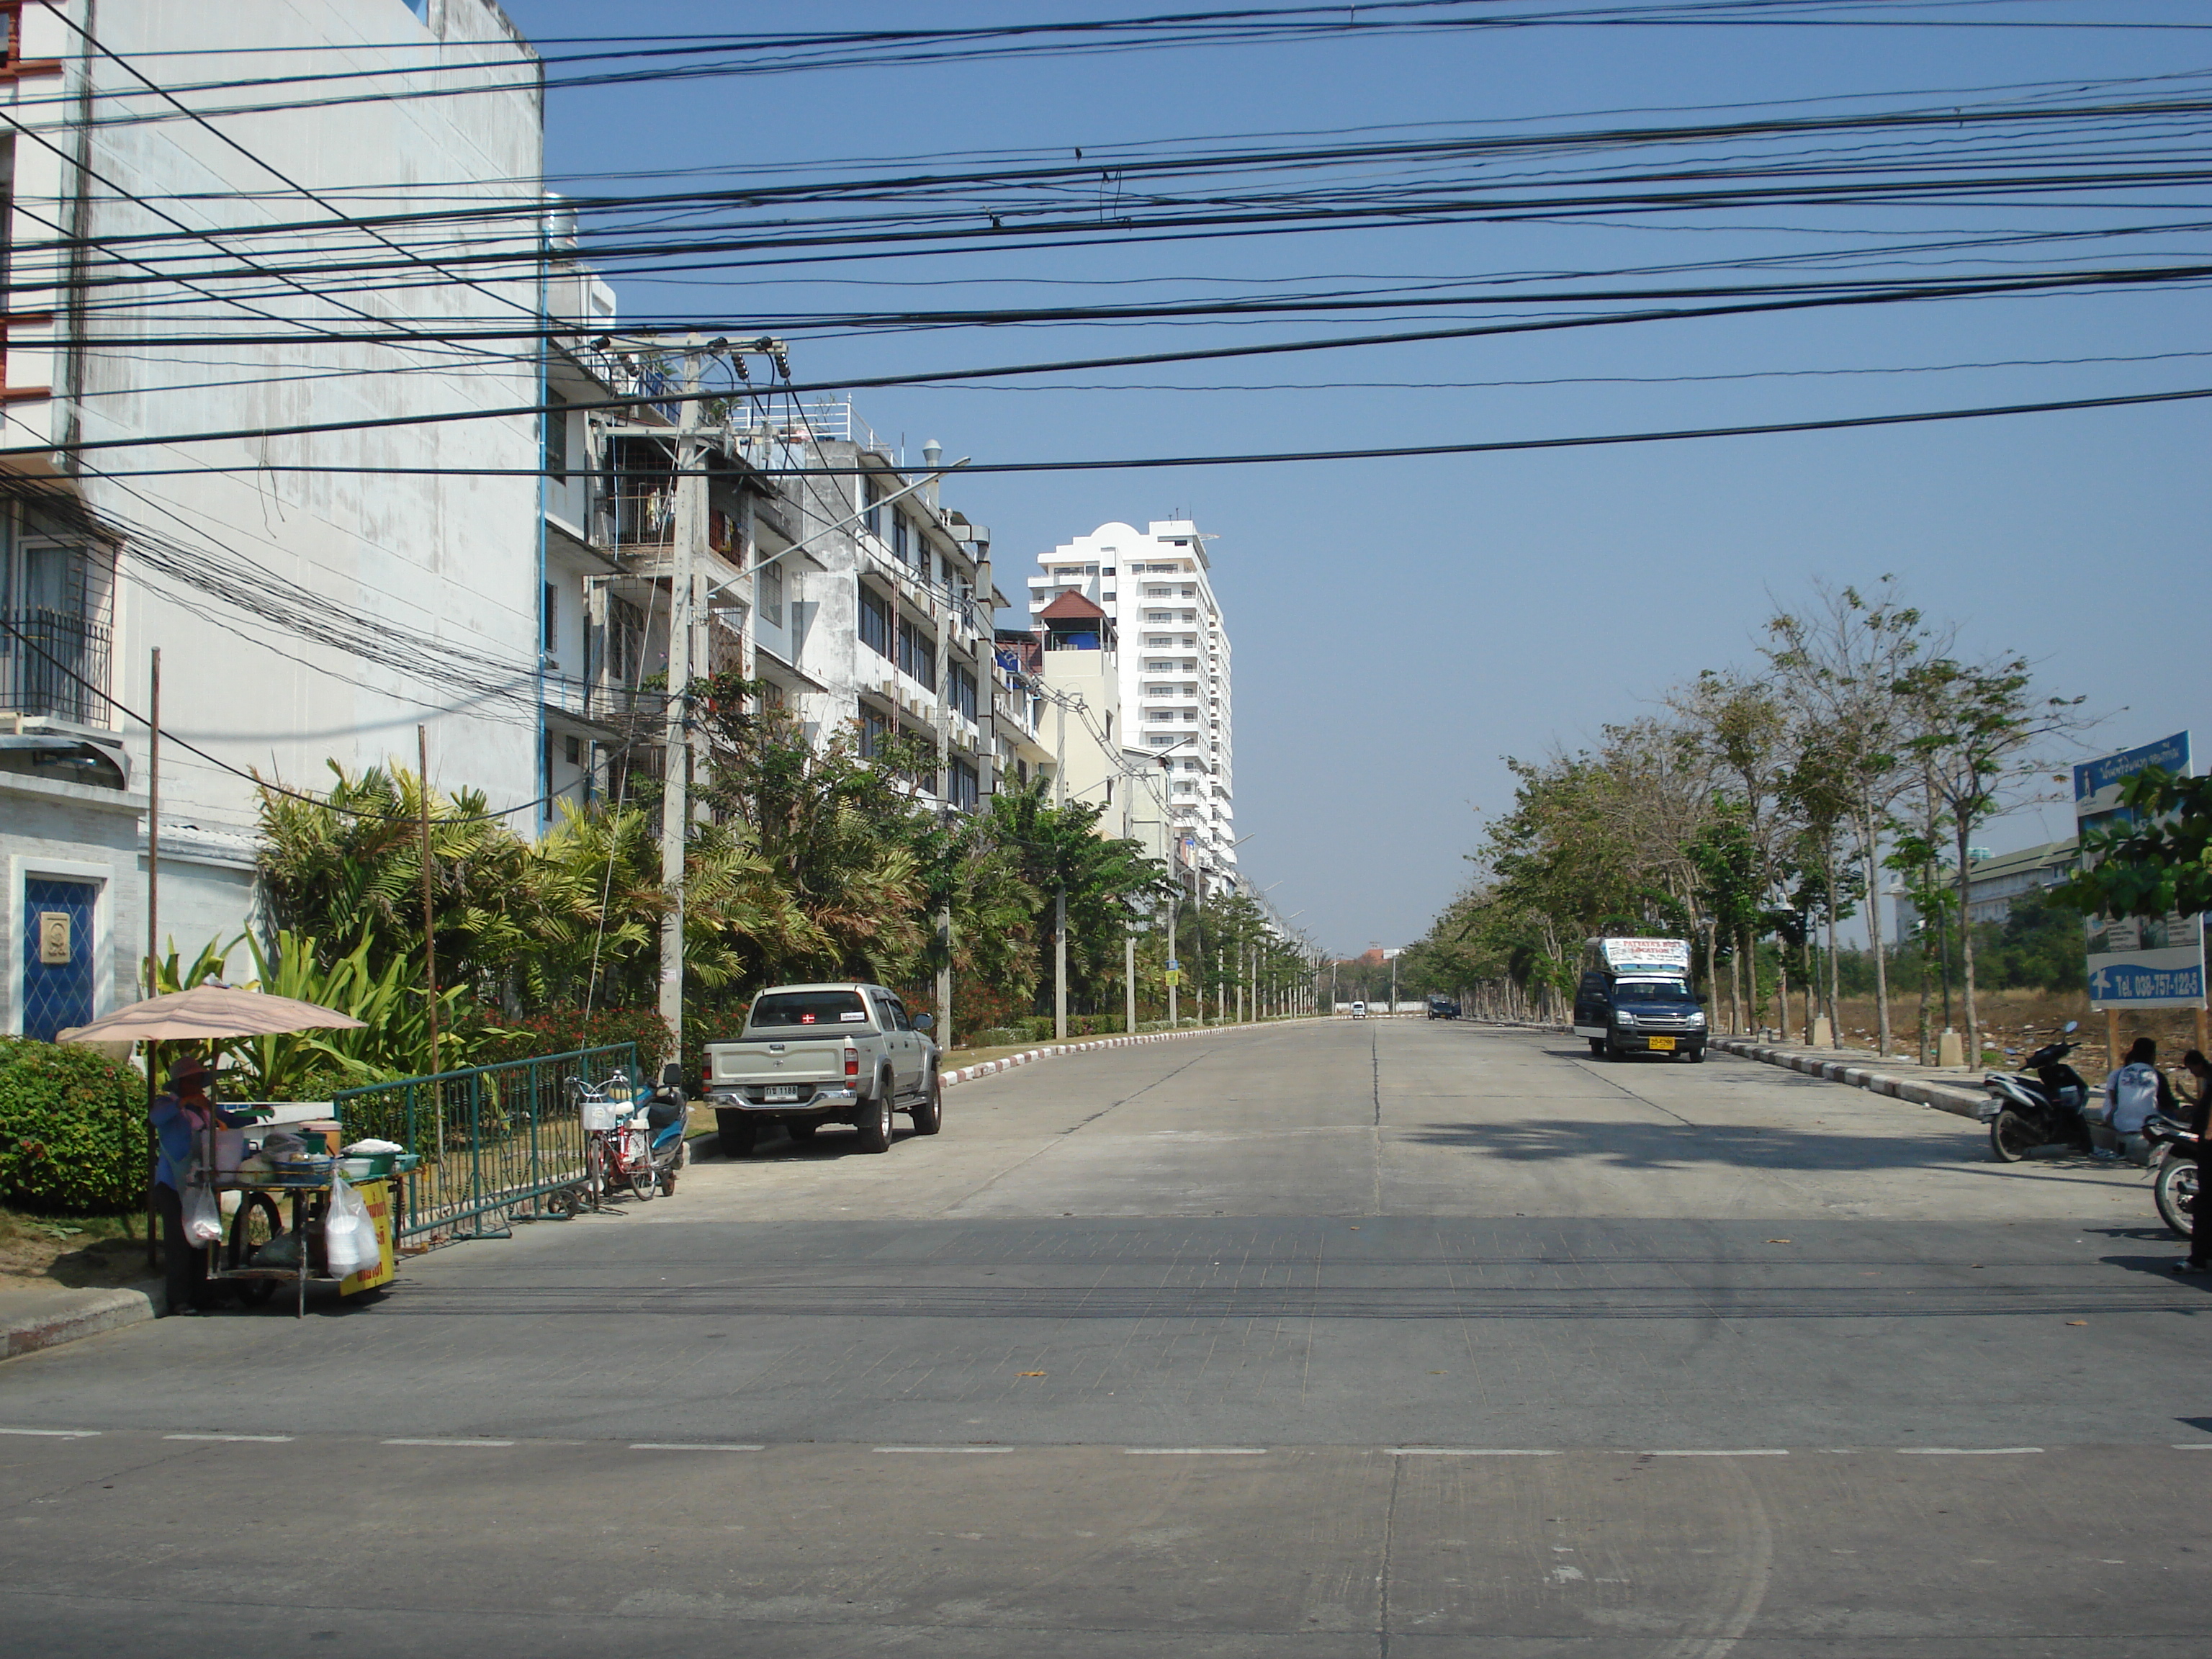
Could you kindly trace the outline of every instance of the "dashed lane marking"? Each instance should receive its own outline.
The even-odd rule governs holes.
[[[1556,1449],[1434,1448],[1429,1447],[1392,1447],[1383,1449],[1388,1455],[1397,1456],[1513,1457],[1517,1456],[1546,1457],[1561,1455]]]
[[[391,1446],[427,1447],[512,1448],[517,1443],[510,1439],[448,1438],[386,1438],[380,1443]]]
[[[274,1435],[210,1432],[206,1433],[167,1433],[162,1438],[172,1441],[270,1443],[289,1443],[295,1437],[289,1435]]]
[[[2020,1447],[1969,1448],[1920,1447],[1896,1449],[1899,1455],[2041,1455],[2045,1448],[2023,1446]]]
[[[757,1452],[767,1449],[763,1444],[711,1443],[632,1443],[629,1449],[634,1450],[657,1451],[689,1451]]]
[[[1267,1455],[1268,1448],[1215,1447],[1124,1447],[1124,1455],[1188,1455],[1200,1456],[1217,1455],[1242,1456]]]
[[[72,1438],[95,1437],[103,1431],[88,1430],[6,1427],[0,1429],[0,1434],[34,1437]]]
[[[1009,1453],[1015,1449],[1006,1446],[879,1446],[873,1449],[876,1453],[898,1455],[995,1455]]]

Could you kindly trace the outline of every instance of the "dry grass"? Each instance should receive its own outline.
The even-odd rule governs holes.
[[[0,1289],[113,1287],[148,1279],[143,1217],[46,1217],[0,1210]]]
[[[2086,992],[2057,994],[2026,990],[1980,993],[1977,1000],[1984,1030],[1985,1063],[2008,1063],[2057,1036],[2067,1020],[2080,1021],[2080,1047],[2069,1061],[2087,1076],[2100,1079],[2115,1063],[2106,1051],[2105,1017],[2091,1009]],[[2195,1012],[2188,1009],[2167,1009],[2124,1015],[2121,1021],[2122,1046],[2147,1035],[2157,1042],[2162,1064],[2177,1072],[2181,1054],[2196,1044]],[[1844,1046],[1872,1048],[1876,1007],[1871,997],[1842,1000],[1838,1009]],[[1917,994],[1892,999],[1893,1052],[1912,1058],[1919,1053]],[[1940,997],[1930,1007],[1930,1046],[1944,1027]],[[1951,1025],[1963,1033],[1963,1004],[1954,991]],[[1802,1001],[1793,994],[1793,1019],[1802,1019]]]

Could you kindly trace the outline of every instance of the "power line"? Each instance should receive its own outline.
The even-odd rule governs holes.
[[[2113,396],[1777,422],[1431,445],[1067,460],[971,462],[962,466],[963,475],[1164,469],[1419,458],[1840,430],[2175,403],[2212,398],[2212,386]],[[537,470],[302,465],[219,468],[140,469],[105,473],[109,477],[164,477],[216,471],[249,471],[380,476],[533,477]],[[784,477],[850,477],[853,468],[756,467],[762,476]],[[672,471],[653,476],[704,476]]]

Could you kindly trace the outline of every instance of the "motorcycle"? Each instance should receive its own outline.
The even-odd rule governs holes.
[[[661,1192],[674,1194],[678,1173],[689,1164],[689,1143],[684,1135],[689,1119],[689,1101],[680,1086],[681,1066],[672,1062],[664,1066],[659,1085],[635,1096],[635,1104],[643,1112],[653,1180]],[[641,1186],[645,1178],[642,1170],[633,1185]]]
[[[1986,1073],[1982,1085],[1992,1097],[1979,1108],[1978,1118],[1989,1125],[1992,1153],[1999,1162],[2017,1163],[2038,1147],[2059,1145],[2084,1153],[2094,1147],[2087,1115],[2088,1085],[2065,1059],[2080,1043],[2064,1039],[2079,1029],[2079,1021],[2069,1021],[2063,1037],[2028,1054],[2019,1074]]]
[[[2194,1212],[2199,1199],[2200,1174],[2197,1160],[2201,1135],[2186,1125],[2164,1115],[2154,1113],[2145,1122],[2142,1133],[2152,1149],[2149,1165],[2156,1206],[2162,1219],[2170,1229],[2185,1238],[2192,1237]]]

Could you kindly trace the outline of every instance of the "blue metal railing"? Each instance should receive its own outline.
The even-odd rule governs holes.
[[[348,1142],[371,1138],[392,1140],[419,1158],[417,1167],[396,1179],[399,1203],[395,1237],[441,1241],[505,1234],[514,1220],[546,1214],[544,1198],[582,1179],[584,1141],[572,1079],[600,1082],[618,1072],[632,1080],[640,1077],[635,1044],[620,1044],[470,1068],[337,1092],[331,1104]]]

